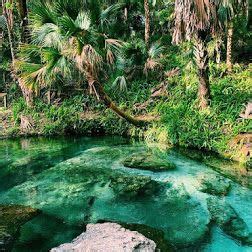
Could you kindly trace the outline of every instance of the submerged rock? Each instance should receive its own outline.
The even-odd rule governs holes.
[[[85,232],[83,233],[70,243],[61,245],[57,248],[52,248],[51,252],[77,251],[82,251],[89,252],[93,251],[112,252],[141,252],[154,252],[156,248],[156,243],[148,239],[141,234],[137,232],[128,230],[124,228],[118,224],[114,223],[104,223],[102,224],[88,224]]]
[[[120,175],[116,174],[113,175],[109,178],[111,179],[110,186],[117,195],[121,196],[125,196],[129,197],[138,196],[150,195],[154,194],[159,191],[160,188],[161,190],[162,184],[158,182],[151,179],[151,177],[134,175],[125,175],[121,173]]]
[[[173,187],[167,190],[166,207],[167,207],[166,218],[167,225],[165,229],[166,236],[165,237],[169,242],[179,248],[186,248],[191,246],[195,246],[201,243],[206,237],[209,231],[210,218],[209,214],[200,203],[190,196],[183,185],[179,186]]]
[[[150,153],[137,153],[127,158],[123,161],[123,165],[126,167],[140,169],[145,170],[158,171],[156,172],[161,171],[172,170],[176,168],[175,164],[166,159],[163,159],[154,155]]]
[[[11,206],[1,206],[0,204],[0,251],[10,250],[17,235],[21,226],[39,214],[39,210],[34,209],[29,207],[15,205]]]
[[[157,248],[157,251],[168,252],[174,251],[175,249],[175,247],[165,239],[164,234],[164,232],[158,229],[150,227],[146,225],[140,224],[121,223],[119,224],[123,226],[124,227],[132,231],[136,231],[142,234],[149,239],[153,240],[156,244]]]
[[[249,231],[248,227],[244,221],[240,218],[236,212],[224,199],[220,199],[216,197],[211,197],[207,199],[207,201],[208,209],[211,215],[212,220],[219,226],[220,226],[225,233],[238,240],[244,244],[252,245],[252,237],[250,232]]]
[[[219,196],[226,195],[228,194],[231,188],[231,185],[229,180],[223,177],[218,175],[214,175],[210,176],[211,175],[205,175],[207,176],[203,176],[200,180],[201,180],[201,185],[199,189],[201,191],[205,193],[206,193]]]

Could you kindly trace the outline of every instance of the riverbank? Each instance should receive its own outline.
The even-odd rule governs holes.
[[[117,116],[100,104],[96,99],[82,93],[52,99],[49,106],[45,100],[40,99],[36,100],[32,108],[27,107],[23,99],[14,99],[8,110],[0,109],[0,137],[41,136],[72,135],[80,136],[85,135],[115,135],[140,138],[149,143],[157,143],[172,146],[179,146],[185,148],[217,153],[226,158],[238,161],[251,167],[252,143],[252,136],[251,111],[245,112],[251,98],[251,76],[252,64],[247,66],[242,65],[235,66],[232,74],[227,75],[221,66],[212,65],[210,69],[211,77],[212,100],[210,108],[203,110],[199,110],[196,99],[198,82],[194,72],[188,73],[188,69],[182,69],[180,75],[172,76],[164,84],[150,82],[143,85],[143,88],[136,93],[136,87],[140,84],[133,82],[128,89],[126,96],[113,91],[107,82],[105,86],[114,100],[118,101],[119,107],[123,110],[137,118],[149,120],[149,124],[143,128],[138,128],[133,126]]]

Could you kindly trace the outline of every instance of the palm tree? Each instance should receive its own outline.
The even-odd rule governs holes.
[[[209,5],[209,2],[205,2],[204,0],[199,1],[185,0],[175,0],[175,24],[173,36],[173,43],[177,44],[185,40],[193,40],[194,44],[194,51],[195,59],[198,71],[199,81],[198,96],[201,108],[204,109],[209,105],[210,95],[209,72],[209,68],[208,64],[209,58],[207,50],[207,36],[210,31],[213,31],[216,26],[216,19],[214,19],[214,14],[217,18],[217,12],[216,8]]]
[[[9,46],[11,54],[11,62],[12,62],[11,66],[11,70],[12,78],[17,81],[22,92],[23,96],[25,99],[27,104],[30,106],[33,104],[33,91],[27,88],[24,81],[17,75],[16,66],[16,57],[14,47],[13,36],[12,32],[13,26],[13,15],[12,11],[13,5],[13,1],[7,2],[6,0],[2,0],[3,13],[2,18],[2,23],[5,23],[7,29]]]
[[[31,84],[33,80],[37,83],[47,83],[48,76],[59,75],[66,77],[67,72],[66,64],[74,64],[77,69],[81,72],[87,81],[91,92],[96,95],[97,99],[101,101],[109,108],[121,117],[125,119],[129,122],[137,126],[143,125],[143,122],[136,119],[121,110],[111,99],[104,90],[103,86],[100,81],[103,73],[107,66],[113,64],[117,55],[118,55],[123,43],[118,40],[109,38],[107,34],[103,31],[99,30],[99,24],[92,25],[91,14],[84,11],[84,2],[81,9],[78,1],[62,1],[66,6],[61,5],[61,0],[51,2],[47,1],[45,2],[41,1],[33,6],[33,14],[31,18],[31,23],[33,30],[33,44],[41,49],[39,55],[42,60],[42,64],[34,66],[32,63],[28,62],[26,57],[21,58],[24,63],[18,63],[21,78]],[[70,9],[76,6],[75,10]],[[29,67],[34,67],[34,71]],[[100,18],[104,18],[103,14]]]
[[[227,28],[227,34],[226,59],[226,63],[228,72],[232,71],[233,64],[232,59],[233,38],[234,32],[234,26],[233,22],[235,17],[242,11],[242,12],[246,12],[246,8],[247,8],[249,3],[245,0],[225,0],[227,1],[223,1],[221,8],[221,17],[226,24]]]
[[[235,4],[230,0],[213,1],[199,0],[195,1],[191,0],[175,0],[175,24],[173,36],[173,42],[176,44],[186,40],[192,40],[194,43],[194,49],[195,59],[198,71],[199,81],[199,90],[198,95],[200,103],[200,107],[203,109],[209,105],[210,95],[209,72],[209,68],[208,64],[209,60],[209,56],[207,50],[207,40],[218,35],[223,33],[227,24],[233,17],[236,12],[234,8]],[[230,30],[229,44],[228,49],[231,49],[231,40],[232,34]],[[241,3],[242,0],[238,0],[234,3]],[[228,53],[229,61],[232,54]]]
[[[232,60],[232,54],[233,40],[233,36],[234,32],[233,27],[233,23],[231,20],[228,24],[227,35],[227,39],[226,56],[226,63],[228,72],[231,72],[232,70],[233,65]]]
[[[4,36],[4,31],[6,27],[6,20],[4,16],[3,15],[3,9],[2,2],[0,2],[0,63],[2,63],[3,46]]]

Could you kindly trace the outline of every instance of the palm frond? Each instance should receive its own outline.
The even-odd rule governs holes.
[[[7,30],[7,21],[4,15],[0,15],[0,29],[3,30]]]
[[[153,59],[156,58],[160,57],[163,52],[164,52],[165,48],[165,47],[160,44],[159,42],[156,42],[152,44],[148,52],[149,57]]]
[[[38,28],[34,29],[33,34],[33,43],[37,45],[39,45],[43,47],[51,47],[60,48],[62,47],[62,43],[64,39],[62,35],[61,34],[60,28],[56,25],[52,23],[47,23]]]
[[[85,31],[89,30],[91,23],[90,15],[86,12],[81,11],[78,15],[75,21],[76,28],[77,27],[81,29],[81,30],[85,30]]]
[[[31,24],[32,29],[34,28],[38,28],[43,25],[47,23],[50,23],[57,24],[57,13],[53,7],[53,4],[48,1],[38,0],[39,1],[34,1],[32,4],[32,10],[33,10],[30,16],[31,21],[32,25]]]
[[[127,82],[124,76],[118,76],[114,81],[112,85],[113,88],[120,91],[125,92],[127,92]]]
[[[122,47],[123,47],[124,43],[122,41],[115,39],[105,39],[105,48],[107,51],[107,56],[106,54],[107,62],[112,65],[113,63],[114,65],[115,59],[116,58],[118,58],[120,56]]]
[[[115,14],[119,11],[118,10],[122,9],[125,4],[123,3],[116,3],[111,5],[107,8],[101,12],[100,17],[100,22],[103,29],[104,25],[108,25],[109,23],[109,18],[110,18]]]

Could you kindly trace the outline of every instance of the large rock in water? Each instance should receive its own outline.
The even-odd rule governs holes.
[[[209,230],[210,217],[208,212],[201,204],[198,200],[192,197],[187,191],[183,184],[178,186],[174,186],[167,190],[166,195],[166,207],[167,209],[166,214],[166,218],[165,237],[168,241],[170,243],[174,245],[178,248],[188,248],[192,246],[197,246],[208,236]]]
[[[211,215],[211,219],[219,226],[220,226],[225,233],[238,240],[244,244],[251,245],[252,245],[252,235],[249,231],[249,229],[245,222],[240,218],[236,212],[225,200],[226,199],[220,199],[216,197],[209,197],[207,200],[208,209]]]
[[[50,252],[61,252],[74,251],[79,252],[83,251],[88,252],[141,252],[154,252],[156,248],[156,245],[154,241],[148,239],[141,234],[135,231],[131,231],[124,228],[118,224],[114,223],[104,223],[102,224],[88,224],[86,231],[70,243],[61,245],[57,248],[53,248]]]
[[[127,158],[123,161],[123,165],[126,167],[139,169],[146,170],[157,171],[161,171],[172,170],[176,168],[175,164],[166,159],[161,158],[150,153],[137,153]]]
[[[0,204],[0,251],[7,251],[11,250],[14,241],[18,234],[19,230],[20,227],[27,222],[39,214],[39,210],[34,209],[29,207],[15,205],[11,206],[1,206]]]
[[[109,185],[118,196],[123,196],[127,198],[131,198],[137,196],[138,196],[152,195],[158,192],[162,187],[162,183],[151,179],[151,177],[134,175],[127,175],[121,174],[119,177],[118,174],[114,174],[110,176],[110,185]]]
[[[221,176],[217,175],[207,175],[200,178],[201,182],[201,186],[200,186],[199,190],[205,193],[206,193],[219,196],[224,196],[228,194],[231,188],[231,185],[229,180]]]

